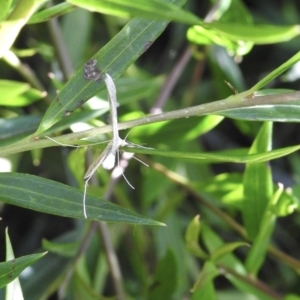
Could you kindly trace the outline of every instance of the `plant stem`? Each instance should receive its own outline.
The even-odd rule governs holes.
[[[300,100],[300,91],[281,94],[275,94],[256,97],[253,95],[249,95],[249,92],[245,92],[231,96],[229,98],[188,108],[173,111],[145,117],[121,123],[118,124],[118,129],[121,130],[138,126],[182,118],[186,118],[194,116],[203,116],[209,114],[217,114],[221,111],[236,108],[250,107],[252,106],[265,104],[272,105],[285,102],[289,103],[290,102]],[[0,148],[0,156],[6,156],[12,154],[39,148],[44,148],[52,146],[58,146],[55,142],[45,139],[40,140],[34,134],[17,143]],[[77,144],[79,139],[100,135],[111,131],[113,128],[109,125],[98,128],[69,134],[55,138],[58,142],[72,145]]]

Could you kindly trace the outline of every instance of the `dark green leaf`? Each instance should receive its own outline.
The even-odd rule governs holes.
[[[278,189],[270,199],[268,205],[267,209],[265,211],[260,223],[260,227],[256,237],[255,238],[252,246],[247,256],[245,265],[249,273],[256,277],[264,261],[268,246],[269,246],[271,236],[275,227],[276,217],[273,211],[283,191],[283,187],[281,184]]]
[[[31,175],[14,173],[0,173],[0,197],[2,202],[46,213],[67,217],[84,219],[82,202],[83,198],[83,192],[79,190],[54,181]],[[126,209],[104,200],[98,199],[87,195],[86,204],[88,219],[93,220],[99,220],[113,222],[121,222],[142,225],[164,225],[161,223],[138,215]]]
[[[255,238],[258,233],[262,218],[273,192],[272,174],[270,168],[266,163],[261,162],[259,163],[247,163],[243,181],[244,183],[244,200],[242,206],[243,220],[248,234],[251,239]],[[255,153],[260,153],[264,151],[270,151],[272,143],[272,122],[266,122],[262,127],[249,151],[250,154]]]
[[[258,104],[254,106],[250,107],[237,108],[219,111],[215,113],[223,116],[237,119],[255,121],[263,121],[286,122],[300,122],[300,101],[291,103],[281,104],[272,105],[274,104]]]
[[[29,115],[31,116],[23,115],[25,116],[20,116],[8,119],[0,119],[0,138],[1,144],[3,147],[3,142],[7,143],[7,140],[16,136],[27,134],[27,135],[33,132],[37,128],[39,123],[41,120],[41,116],[37,115]]]
[[[44,256],[47,253],[41,253],[37,254],[34,254],[25,256],[11,260],[6,262],[0,263],[0,288],[4,287],[6,285],[10,282],[17,278],[22,271],[27,267],[31,265]]]

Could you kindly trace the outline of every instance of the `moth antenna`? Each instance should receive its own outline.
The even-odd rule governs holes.
[[[61,143],[52,138],[48,136],[45,136],[45,138],[46,138],[57,144],[62,146],[67,147],[79,148],[80,146],[71,145],[67,144]]]
[[[126,177],[124,173],[124,170],[128,164],[128,161],[126,160],[122,160],[123,163],[127,165],[125,166],[121,166],[120,164],[119,153],[118,151],[117,158],[118,163],[117,165],[114,169],[111,176],[113,177],[111,178],[119,178],[121,174],[122,175],[128,185],[133,189],[136,189],[133,186]]]
[[[147,167],[149,167],[149,165],[144,162],[143,161],[139,159],[134,156],[133,157],[133,158],[142,164]]]
[[[122,175],[125,180],[129,186],[133,189],[135,189],[130,183],[128,179],[126,177],[124,173],[122,171]]]
[[[57,144],[61,146],[68,147],[78,148],[76,149],[83,147],[90,147],[94,145],[97,145],[108,142],[106,141],[104,141],[92,143],[84,145],[73,145],[61,143],[52,138],[48,136],[45,136],[45,138],[46,138]]]

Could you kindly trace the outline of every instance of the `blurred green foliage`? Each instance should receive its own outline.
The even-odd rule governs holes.
[[[0,204],[2,220],[0,224],[0,299],[175,299],[260,299],[300,299],[299,276],[300,271],[299,238],[300,159],[298,153],[300,142],[298,124],[300,120],[299,63],[300,4],[296,1],[262,1],[222,0],[218,1],[176,0],[74,0],[64,1],[24,0],[12,1],[0,0]],[[90,81],[83,77],[84,64],[91,58],[97,59],[98,71],[110,74],[116,84],[120,135],[133,143],[120,150],[116,168],[111,172],[100,168],[91,179],[86,202],[89,219],[84,219],[82,205],[85,171],[95,156],[102,152],[111,130],[106,114],[109,109],[104,81]],[[148,167],[129,157],[130,151]]]

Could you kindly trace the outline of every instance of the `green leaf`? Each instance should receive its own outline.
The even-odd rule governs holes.
[[[264,162],[285,156],[289,154],[299,150],[300,146],[297,145],[264,152],[258,153],[251,153],[247,154],[245,149],[239,149],[219,151],[207,153],[199,153],[167,151],[151,149],[140,148],[134,147],[122,147],[126,152],[141,153],[145,154],[156,155],[166,157],[175,158],[179,160],[186,161],[193,163],[219,163],[223,162],[242,163],[257,163]],[[0,149],[0,155],[1,153],[1,147]]]
[[[177,287],[177,269],[176,260],[174,252],[170,249],[168,249],[164,257],[159,261],[155,271],[154,277],[154,281],[152,285],[154,287],[150,291],[149,296],[146,298],[150,300],[165,299],[171,299]]]
[[[133,19],[107,44],[98,52],[92,57],[98,60],[97,67],[103,72],[107,72],[114,79],[120,76],[137,58],[143,54],[164,29],[167,25],[167,22],[161,21],[149,21],[138,19]],[[103,81],[97,82],[88,80],[83,77],[83,67],[81,67],[68,82],[60,92],[47,111],[36,133],[38,135],[53,125],[66,115],[68,115],[83,103],[103,89],[104,85]],[[171,3],[182,5],[186,0],[175,0]]]
[[[260,25],[233,24],[227,23],[211,22],[213,23],[206,24],[206,28],[212,30],[223,38],[227,38],[231,41],[237,41],[235,42],[244,41],[248,41],[252,42],[256,44],[267,44],[283,42],[287,41],[299,35],[300,31],[300,26],[298,25],[281,26],[265,25],[264,24]]]
[[[67,259],[66,257],[59,256],[50,252],[43,259],[38,261],[33,265],[31,267],[31,271],[26,274],[28,276],[22,276],[22,284],[23,292],[25,300],[30,299],[49,299],[53,294],[53,290],[59,288],[63,284],[65,277],[61,274],[66,274],[67,270],[70,270],[70,263],[72,263],[71,259]],[[77,237],[81,234],[77,231]]]
[[[4,287],[6,285],[10,282],[17,278],[22,271],[27,267],[31,265],[44,256],[47,253],[37,253],[39,254],[34,254],[20,257],[6,262],[0,263],[0,288]]]
[[[238,119],[257,121],[268,121],[291,122],[298,122],[300,121],[299,117],[300,97],[298,92],[287,92],[283,89],[268,89],[257,91],[256,90],[262,87],[275,77],[279,75],[277,72],[283,72],[295,61],[293,60],[282,65],[272,72],[274,76],[267,76],[245,93],[249,94],[244,98],[235,107],[231,107],[224,109],[215,111],[214,114],[218,114],[227,117]],[[300,59],[300,54],[294,58]],[[227,99],[236,97],[232,96]]]
[[[275,226],[276,216],[273,211],[283,191],[283,187],[281,184],[278,189],[270,199],[268,206],[260,223],[260,227],[256,237],[253,242],[252,246],[247,256],[245,265],[249,273],[256,276],[259,270],[265,259],[266,252],[269,245],[270,239],[273,232]]]
[[[29,84],[6,80],[0,80],[0,91],[1,95],[0,100],[0,105],[7,106],[14,106],[19,107],[28,105],[40,99],[45,96],[45,93],[35,89],[31,88]]]
[[[74,218],[84,219],[82,208],[83,192],[79,190],[54,181],[27,174],[9,173],[0,173],[0,196],[2,201],[6,203],[45,213]],[[140,225],[164,225],[164,224],[136,214],[126,209],[104,200],[101,200],[87,195],[86,203],[86,207],[89,220],[99,220],[111,222],[121,222]]]
[[[177,6],[172,4],[163,2],[158,0],[141,0],[137,1],[125,0],[104,0],[100,1],[94,0],[67,0],[68,2],[73,4],[77,6],[88,10],[120,17],[130,17],[134,16],[151,19],[157,19],[181,22],[192,25],[197,24],[202,21],[198,17],[189,12],[185,11],[181,9]]]
[[[208,255],[203,251],[199,245],[199,241],[198,241],[200,234],[200,225],[201,227],[200,220],[199,221],[200,216],[198,214],[189,224],[185,234],[186,247],[192,254],[196,256],[204,259],[208,258]]]
[[[178,143],[182,143],[184,141],[188,141],[193,140],[198,137],[206,133],[211,130],[219,124],[224,118],[220,116],[211,115],[202,117],[200,119],[196,118],[185,118],[164,122],[156,123],[144,126],[135,128],[132,135],[145,143],[149,145],[156,145],[161,143],[171,145],[178,145]]]
[[[205,300],[217,300],[216,292],[214,286],[213,282],[211,280],[210,282],[205,285],[207,286],[205,286],[200,289],[195,291],[192,295],[191,300],[200,300],[198,299]]]
[[[224,242],[217,233],[216,233],[210,228],[204,224],[202,226],[202,234],[201,234],[204,244],[207,248],[210,253],[214,253],[217,249],[221,249],[225,244]],[[242,275],[245,275],[246,273],[245,267],[244,267],[243,263],[239,261],[239,260],[232,252],[228,252],[225,256],[221,257],[218,262],[230,268],[235,270],[237,272]]]
[[[60,4],[52,6],[52,7],[45,9],[34,14],[31,17],[28,22],[28,24],[34,24],[47,21],[51,19],[52,18],[58,17],[64,14],[71,12],[75,7],[74,5],[67,3],[60,3]]]
[[[41,120],[41,116],[37,115],[23,115],[25,116],[20,116],[12,118],[6,119],[0,119],[0,136],[1,146],[11,141],[11,139],[19,136],[26,135],[27,135],[35,131],[39,124]]]
[[[53,126],[44,132],[44,135],[50,135],[57,132],[60,132],[71,127],[71,125],[72,125],[79,122],[86,122],[90,120],[98,117],[101,116],[108,111],[108,108],[102,108],[104,109],[91,110],[87,110],[75,112],[68,116],[62,119]]]
[[[9,13],[10,7],[11,9],[12,0],[0,0],[0,8],[1,6],[0,15],[0,21],[1,21],[5,20]]]
[[[284,296],[284,300],[300,300],[300,296],[298,295],[293,294],[289,294]]]
[[[194,285],[191,290],[193,292],[197,291],[195,290],[200,290],[204,288],[208,285],[212,283],[213,279],[219,275],[220,275],[220,273],[218,269],[213,262],[209,261],[206,261]]]
[[[258,104],[254,106],[250,107],[246,107],[229,109],[219,111],[215,113],[225,117],[229,117],[235,119],[254,121],[263,121],[286,122],[300,122],[300,101],[296,101],[292,103],[274,104]]]
[[[232,243],[227,243],[223,245],[217,249],[212,253],[210,258],[211,258],[212,261],[216,262],[222,258],[224,256],[232,252],[239,247],[244,246],[251,246],[247,243],[243,242],[234,242]]]
[[[270,198],[271,198],[273,191],[272,175],[271,174],[270,167],[264,163],[247,163],[243,181],[244,183],[244,199],[242,207],[243,220],[248,234],[251,239],[255,238],[258,233],[262,218],[264,214]],[[255,153],[259,153],[263,151],[268,151],[271,149],[272,139],[272,122],[266,122],[262,127],[249,151],[250,154]]]
[[[62,256],[68,257],[72,257],[76,254],[77,250],[78,244],[77,242],[64,243],[54,242],[49,241],[45,239],[43,239],[42,243],[42,247],[46,250],[50,252],[55,253]]]
[[[0,59],[9,50],[12,45],[19,34],[20,31],[34,12],[36,11],[41,4],[46,2],[48,0],[19,0],[13,11],[9,15],[7,20],[0,22]]]
[[[226,47],[227,51],[232,51],[236,54],[241,55],[247,54],[251,49],[253,44],[268,44],[288,41],[299,35],[300,31],[299,25],[285,26],[260,25],[244,24],[241,22],[230,22],[226,23],[218,22],[213,22],[211,23],[203,23],[189,28],[187,35],[188,40],[197,44],[215,44]]]
[[[21,286],[18,277],[16,278],[6,286],[6,300],[11,300],[18,299],[22,300],[24,299]],[[6,247],[6,261],[13,260],[15,258],[13,250],[10,239],[8,234],[8,230],[7,227],[5,231]]]
[[[277,68],[267,75],[261,80],[252,87],[249,91],[254,92],[258,91],[259,90],[265,86],[265,85],[271,81],[276,78],[285,71],[291,67],[295,64],[300,60],[300,51],[293,56]]]
[[[295,210],[299,208],[299,200],[293,191],[289,188],[285,190],[284,190],[280,196],[280,197],[275,207],[272,208],[273,213],[278,217],[283,217],[292,214]]]

